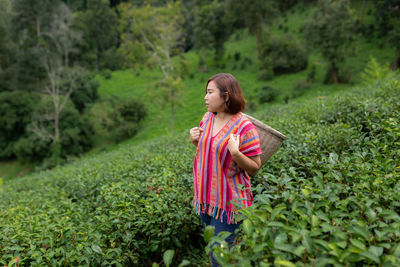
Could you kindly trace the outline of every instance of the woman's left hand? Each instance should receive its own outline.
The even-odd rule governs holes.
[[[235,154],[239,152],[240,136],[241,135],[230,134],[230,138],[228,142],[228,148],[231,154],[231,155]]]

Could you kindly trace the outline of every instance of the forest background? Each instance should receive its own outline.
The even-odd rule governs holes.
[[[266,102],[288,102],[305,94],[323,94],[344,89],[360,82],[360,74],[371,56],[395,69],[399,66],[399,50],[398,3],[394,1],[320,1],[320,11],[309,17],[314,1],[190,1],[101,1],[97,0],[73,1],[15,1],[1,0],[1,7],[0,120],[0,174],[5,177],[20,176],[27,172],[52,167],[90,151],[112,149],[112,144],[126,140],[137,142],[192,127],[200,116],[203,83],[215,72],[230,72],[236,75],[244,87],[249,112],[263,109]]]

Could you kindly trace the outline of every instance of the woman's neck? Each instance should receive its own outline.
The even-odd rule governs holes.
[[[218,112],[215,116],[215,118],[221,121],[227,120],[228,119],[234,115],[224,112]]]

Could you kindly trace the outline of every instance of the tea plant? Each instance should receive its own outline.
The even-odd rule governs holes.
[[[237,246],[230,250],[225,246],[213,246],[213,251],[216,259],[224,266],[343,266],[357,265],[399,266],[400,262],[400,247],[399,243],[400,231],[400,183],[400,154],[399,150],[400,138],[400,82],[398,78],[394,77],[376,83],[373,88],[353,90],[350,94],[322,101],[317,105],[303,105],[303,110],[296,119],[292,114],[283,114],[275,126],[290,136],[280,150],[263,169],[257,180],[261,184],[256,188],[255,204],[242,212],[244,220]]]

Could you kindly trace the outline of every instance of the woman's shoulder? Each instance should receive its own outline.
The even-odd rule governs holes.
[[[244,113],[240,112],[236,115],[238,115],[238,120],[240,120],[240,126],[239,124],[240,130],[240,132],[246,132],[253,129],[256,129],[255,125],[251,122],[251,121]]]

